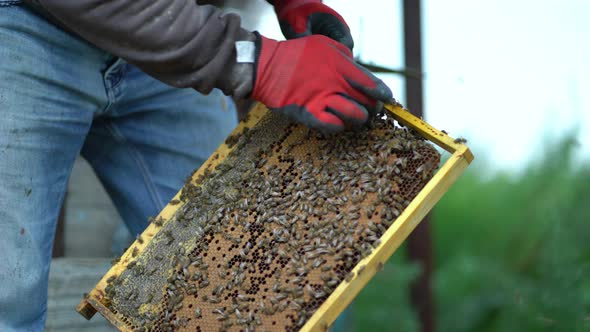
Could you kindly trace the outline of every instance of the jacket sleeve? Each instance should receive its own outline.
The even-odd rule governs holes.
[[[252,65],[238,64],[236,60],[236,41],[255,41],[254,34],[241,28],[241,20],[239,16],[232,14],[223,15],[221,11],[212,5],[200,6],[193,0],[24,0],[30,5],[40,7],[78,35],[100,48],[122,58],[138,67],[148,74],[170,85],[182,88],[191,87],[202,93],[208,93],[214,88],[218,88],[228,95],[243,97],[251,92],[254,77]]]

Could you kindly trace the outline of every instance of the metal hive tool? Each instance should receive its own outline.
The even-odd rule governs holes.
[[[383,117],[375,118],[367,129],[326,138],[268,111],[260,104],[202,167],[189,180],[178,194],[78,306],[78,311],[89,319],[97,310],[122,331],[308,331],[325,330],[378,270],[471,161],[473,157],[467,148],[398,107],[389,105]],[[425,138],[454,154],[439,170],[440,155]]]

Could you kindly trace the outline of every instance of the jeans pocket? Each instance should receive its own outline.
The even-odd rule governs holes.
[[[7,7],[12,6],[19,5],[23,2],[20,0],[0,0],[0,8],[3,7]]]

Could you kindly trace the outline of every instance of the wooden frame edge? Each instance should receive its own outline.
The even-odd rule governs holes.
[[[303,327],[300,331],[321,331],[334,321],[337,317],[352,301],[360,291],[378,271],[380,265],[385,263],[467,167],[473,159],[473,155],[466,145],[457,142],[445,133],[437,130],[399,106],[387,105],[385,107],[397,121],[406,126],[415,130],[430,141],[453,154],[436,173],[433,177],[414,199],[394,224],[385,232],[381,238],[382,243],[374,250],[372,254],[360,261],[353,270],[354,278],[348,283],[342,283],[337,288]],[[107,279],[113,275],[117,275],[125,269],[128,263],[134,260],[131,253],[133,248],[137,248],[140,254],[160,228],[151,223],[142,234],[143,243],[135,241],[122,256],[119,262],[112,266],[103,277],[91,291],[88,298],[82,300],[75,310],[89,320],[98,311],[117,328],[122,331],[130,331],[127,327],[122,325],[113,314],[102,302]],[[232,151],[232,147],[223,143],[216,151],[192,176],[193,181],[207,170],[214,167]],[[246,122],[240,122],[231,135],[239,135],[247,128],[253,127],[266,114],[267,109],[259,103],[250,113]],[[183,204],[175,205],[169,204],[156,216],[167,222]],[[172,200],[178,200],[182,192],[181,188]],[[360,267],[364,270],[359,274]]]

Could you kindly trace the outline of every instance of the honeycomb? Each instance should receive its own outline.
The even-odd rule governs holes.
[[[105,303],[121,322],[136,331],[298,331],[338,285],[355,277],[350,271],[380,244],[380,237],[404,210],[432,176],[440,163],[440,155],[432,146],[411,130],[400,126],[385,114],[375,117],[366,128],[330,136],[322,135],[269,112],[255,126],[229,138],[225,143],[234,146],[232,152],[213,169],[208,169],[195,181],[187,180],[178,200],[171,204],[182,204],[170,221],[154,220],[160,230],[122,273],[107,280]]]

